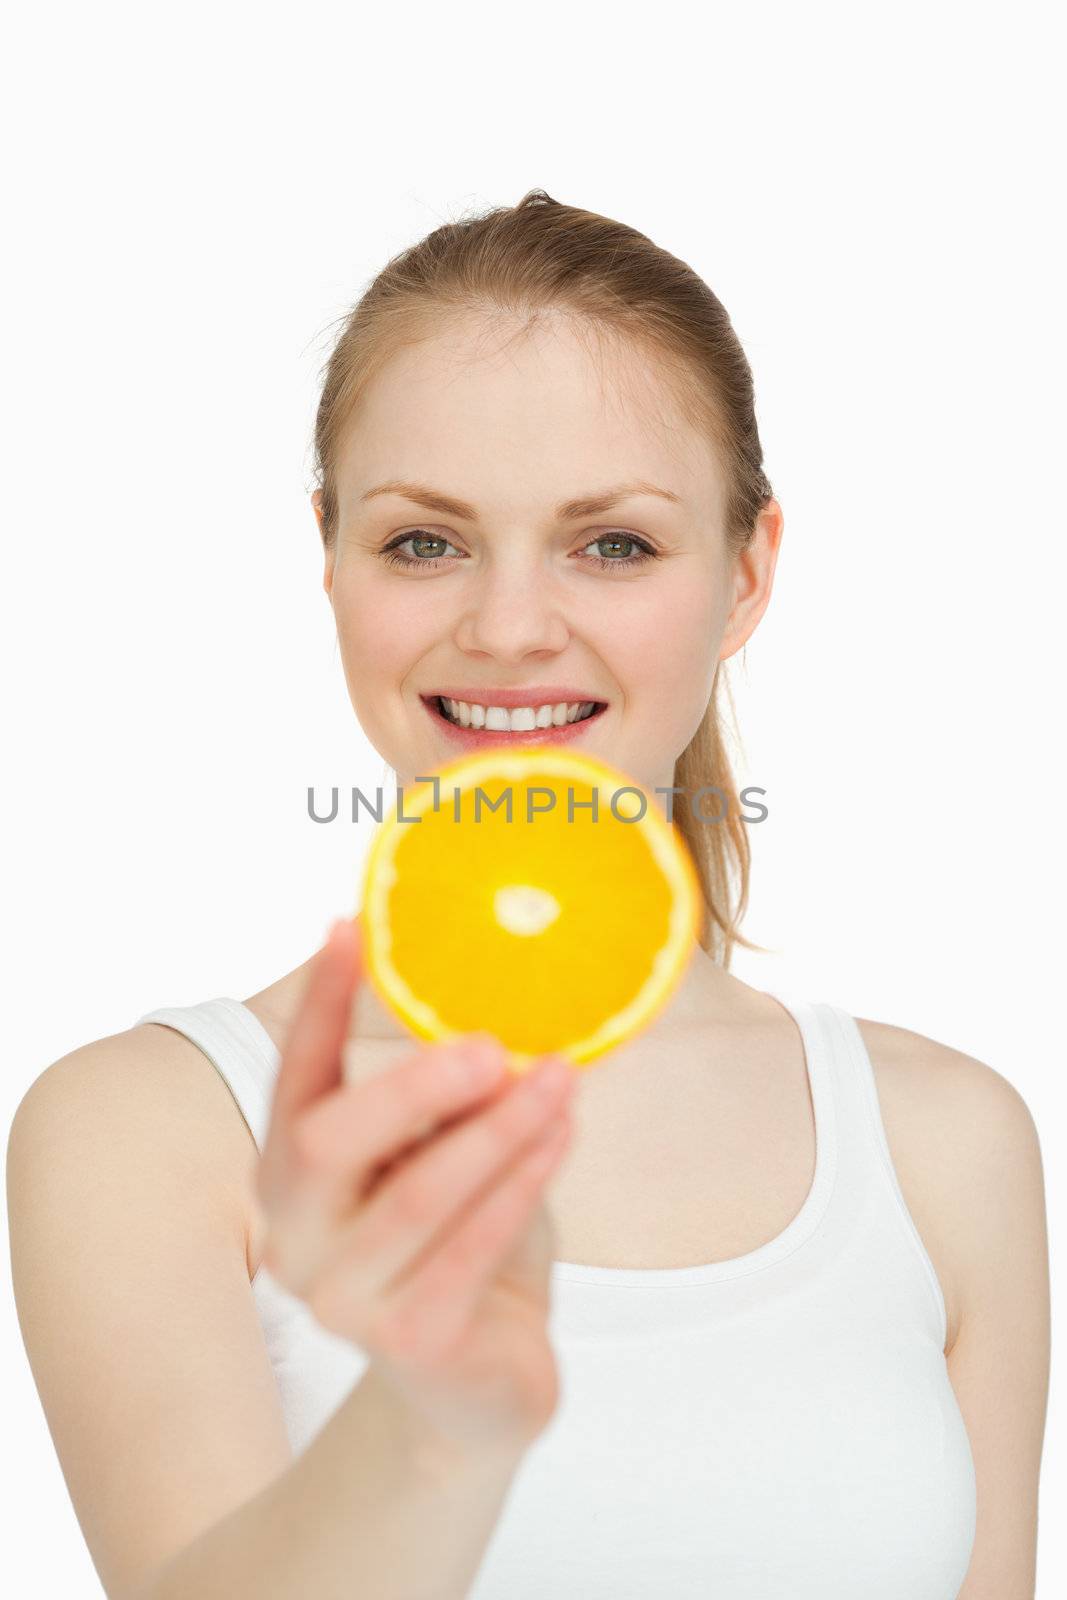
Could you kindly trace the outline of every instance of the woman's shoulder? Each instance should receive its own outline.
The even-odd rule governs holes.
[[[980,1059],[906,1027],[859,1017],[855,1019],[871,1062],[887,1143],[904,1198],[942,1280],[949,1320],[948,1348],[954,1344],[966,1305],[975,1301],[990,1270],[990,1253],[1003,1242],[989,1227],[992,1210],[1020,1248],[1026,1243],[1037,1221],[1034,1204],[1019,1204],[1020,1196],[1042,1193],[1042,1167],[1039,1135],[1027,1101],[1010,1079]]]
[[[1010,1079],[985,1062],[951,1046],[903,1026],[857,1017],[856,1021],[871,1061],[880,1098],[902,1116],[964,1118],[966,1125],[976,1131],[1036,1134],[1031,1113],[1022,1094]]]
[[[45,1067],[27,1089],[17,1107],[8,1135],[8,1164],[37,1178],[46,1165],[89,1181],[116,1173],[120,1163],[146,1174],[176,1175],[218,1209],[220,1218],[246,1232],[249,1218],[247,1193],[257,1155],[253,1138],[213,1063],[186,1036],[157,1023],[138,1023],[127,1029],[83,1043]],[[144,1188],[144,1206],[152,1204],[152,1185]]]
[[[206,1107],[223,1104],[225,1091],[218,1074],[203,1052],[186,1035],[158,1022],[141,1022],[121,1031],[83,1043],[45,1067],[24,1093],[15,1117],[50,1108],[58,1114],[62,1106],[99,1104],[102,1115],[117,1117],[149,1137],[161,1111],[182,1131],[198,1122]],[[216,1083],[221,1093],[211,1092]]]

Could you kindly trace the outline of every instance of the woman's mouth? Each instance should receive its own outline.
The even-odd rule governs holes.
[[[429,712],[450,742],[470,748],[502,743],[515,744],[564,743],[580,736],[588,724],[598,719],[607,707],[607,702],[581,701],[546,703],[510,707],[458,700],[438,695],[426,695],[421,697]]]

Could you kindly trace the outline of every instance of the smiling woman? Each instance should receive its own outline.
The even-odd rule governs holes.
[[[764,472],[748,362],[722,304],[693,270],[632,227],[534,191],[518,205],[442,226],[387,264],[342,323],[316,415],[314,512],[327,596],[355,717],[404,785],[437,770],[462,749],[566,742],[633,777],[652,797],[718,789],[726,816],[713,826],[689,803],[672,808],[698,873],[700,924],[684,979],[647,1028],[579,1075],[552,1058],[510,1083],[485,1026],[453,1047],[415,1043],[364,982],[361,917],[339,923],[321,951],[256,994],[160,1008],[50,1067],[18,1108],[8,1159],[15,1283],[27,1346],[73,1500],[111,1597],[167,1600],[223,1596],[635,1600],[1030,1600],[1050,1334],[1040,1145],[1027,1107],[1004,1077],[947,1046],[832,1004],[758,990],[730,974],[751,866],[720,706],[726,664],[752,635],[769,602],[784,520]],[[583,970],[613,974],[641,945],[641,897],[569,836],[569,882],[613,908],[611,947],[572,940],[574,994],[532,974],[502,1004],[578,1011]],[[404,911],[439,992],[476,995],[477,950],[446,906],[465,859],[424,852]]]
[[[601,748],[652,785],[716,788],[725,798],[723,824],[712,829],[679,817],[704,887],[703,948],[726,962],[735,943],[753,948],[737,928],[747,897],[749,846],[727,753],[721,706],[724,662],[744,644],[768,601],[783,520],[763,470],[748,364],[720,302],[700,284],[704,376],[695,377],[692,340],[681,316],[634,312],[641,250],[616,251],[610,276],[601,264],[600,220],[579,212],[564,246],[573,264],[571,281],[553,252],[557,209],[535,196],[527,204],[495,222],[499,258],[491,305],[468,279],[479,247],[473,234],[444,230],[455,254],[417,294],[428,261],[415,250],[389,264],[340,334],[326,375],[315,431],[320,486],[313,496],[350,695],[359,720],[399,774],[454,749],[484,745],[488,732],[519,738],[540,727],[568,728],[564,739],[609,738]],[[540,662],[557,659],[568,635],[567,663],[581,673],[574,689],[522,689]],[[401,521],[416,505],[444,523]],[[547,702],[567,702],[567,713],[537,720]],[[588,727],[569,733],[584,705],[594,708]],[[426,731],[414,752],[407,748],[413,723]],[[458,647],[466,670],[452,689]],[[420,700],[432,712],[429,722],[415,714]]]

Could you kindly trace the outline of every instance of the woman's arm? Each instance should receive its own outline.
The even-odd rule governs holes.
[[[977,1524],[971,1563],[957,1600],[1032,1600],[1035,1588],[1039,1480],[1048,1392],[1050,1356],[1050,1300],[1046,1210],[1040,1144],[1031,1112],[1015,1087],[992,1067],[944,1044],[904,1028],[863,1020],[859,1023],[872,1060],[890,1148],[906,1198],[943,1281],[949,1312],[947,1367],[971,1445],[977,1485]]]
[[[468,1594],[521,1458],[516,1455],[497,1462],[462,1458],[429,1439],[371,1365],[356,1388],[292,1465],[262,1492],[209,1529],[138,1590],[133,1600],[233,1600],[236,1595],[262,1600],[351,1600],[359,1595],[381,1600],[460,1600]]]
[[[333,1600],[365,1594],[379,1600],[457,1600],[467,1593],[516,1465],[514,1458],[467,1464],[415,1428],[370,1372],[294,1463],[248,1277],[248,1212],[240,1197],[258,1158],[252,1138],[217,1071],[190,1041],[147,1025],[81,1048],[40,1075],[20,1104],[9,1134],[7,1172],[13,1277],[21,1330],[55,1447],[86,1542],[109,1600],[234,1600]]]
[[[956,1233],[959,1250],[961,1299],[959,1334],[946,1360],[970,1440],[978,1482],[975,1550],[958,1600],[1032,1600],[1035,1592],[1039,1485],[1050,1368],[1050,1298],[1046,1212],[1040,1144],[1030,1110],[1015,1088],[992,1069],[975,1062],[966,1082],[953,1157],[958,1173],[959,1210]]]

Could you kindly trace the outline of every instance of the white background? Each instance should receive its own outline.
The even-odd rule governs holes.
[[[332,326],[390,256],[447,219],[519,199],[530,187],[635,225],[702,275],[727,306],[753,366],[767,469],[787,519],[773,600],[732,674],[745,750],[737,779],[766,787],[771,819],[756,829],[749,935],[779,953],[736,958],[738,976],[926,1033],[987,1062],[1019,1087],[1041,1132],[1050,1214],[1064,1214],[1061,761],[1064,662],[1062,72],[1051,6],[926,4],[481,8],[339,7],[36,5],[10,23],[0,104],[5,148],[3,570],[5,1020],[0,1122],[50,1061],[157,1006],[253,992],[310,956],[332,918],[352,909],[370,824],[317,826],[306,816],[306,787],[386,782],[347,702],[311,507],[311,425]],[[0,1303],[7,1525],[0,1564],[19,1597],[101,1595],[43,1419],[6,1284]],[[1055,1358],[1043,1480],[1039,1595],[1053,1600],[1067,1575],[1065,1451]],[[1053,1227],[1053,1299],[1063,1279],[1062,1241]]]

